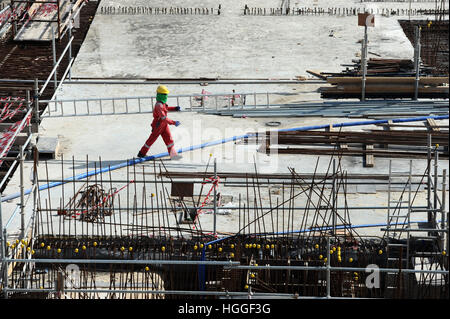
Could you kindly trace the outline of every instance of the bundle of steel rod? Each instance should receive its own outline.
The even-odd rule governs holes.
[[[341,100],[342,101],[305,102],[276,105],[258,105],[256,106],[248,105],[244,107],[239,106],[217,109],[204,109],[203,113],[225,116],[232,116],[236,118],[255,117],[267,118],[280,117],[307,117],[311,116],[332,117],[361,118],[373,118],[383,116],[391,118],[397,116],[405,116],[437,114],[448,114],[448,101],[442,101],[436,100],[425,103],[422,101],[413,101],[395,100],[382,101],[378,100],[362,102],[353,102]]]

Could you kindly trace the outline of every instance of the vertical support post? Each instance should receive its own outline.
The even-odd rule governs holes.
[[[52,37],[52,44],[53,62],[53,66],[54,68],[57,62],[56,57],[56,46],[55,35],[53,25],[51,29]],[[58,88],[57,81],[57,70],[55,70],[54,75],[54,89],[56,90],[57,86]]]
[[[411,5],[412,0],[409,0],[409,10],[408,11],[409,21],[411,21],[411,12],[412,6],[411,8],[412,4]]]
[[[72,26],[73,28],[72,22],[72,18],[70,18],[69,24],[69,28],[68,33],[69,31],[69,41],[72,37]],[[69,47],[69,64],[72,59],[72,42],[70,42]],[[69,75],[69,80],[72,80],[71,73],[72,64],[70,64],[69,68],[68,77]],[[70,17],[72,17],[72,8],[70,11]]]
[[[326,266],[327,270],[326,275],[326,285],[327,296],[325,297],[330,298],[331,296],[331,283],[330,264],[330,237],[327,237],[327,262]]]
[[[57,0],[57,19],[58,27],[57,25],[58,34],[58,38],[60,41],[61,33],[61,23],[60,6],[60,1],[62,0]]]
[[[14,1],[12,0],[10,5],[11,9],[11,13],[14,20],[13,21],[13,39],[16,36],[17,32],[17,17],[15,13]]]
[[[364,28],[364,39],[363,44],[361,57],[362,71],[362,84],[361,101],[365,101],[366,100],[365,95],[366,85],[367,65],[367,44],[368,40],[367,31],[367,25],[365,25]]]
[[[413,99],[416,100],[418,99],[418,93],[420,78],[420,52],[421,48],[420,39],[421,28],[420,26],[416,26],[415,31],[415,51],[414,58],[415,76],[414,97]]]
[[[28,110],[29,112],[32,106],[31,105],[30,91],[28,89],[26,92],[26,98],[27,112],[28,114]],[[32,127],[31,122],[29,126],[28,124],[27,132],[27,136],[30,137],[32,134]],[[27,150],[31,149],[30,148],[30,143],[27,147]]]
[[[38,150],[36,145],[34,145],[33,148],[33,170],[32,183],[34,187],[33,198],[33,216],[37,216],[37,207],[38,191],[37,182],[38,178],[37,173],[37,168],[39,159],[39,155]],[[36,231],[38,231],[38,228],[36,228]]]
[[[333,175],[332,194],[332,235],[335,236],[336,236],[336,206],[337,208],[336,201],[336,161],[337,160],[333,159]]]
[[[433,209],[437,209],[438,199],[437,195],[438,171],[438,163],[439,157],[438,150],[438,146],[435,147],[434,162],[434,180],[433,184],[434,184],[433,190],[434,194]]]
[[[431,211],[431,134],[427,134],[427,142],[428,146],[427,153],[427,209]],[[431,218],[430,214],[430,211],[428,211],[428,221],[429,223]]]
[[[388,194],[387,213],[387,226],[390,231],[390,219],[391,206],[390,208],[391,200],[391,189],[392,171],[392,160],[389,160],[389,171],[388,190]],[[389,241],[389,232],[387,238]]]
[[[434,171],[433,192],[433,206],[432,217],[432,221],[431,225],[433,229],[437,227],[436,222],[436,215],[438,203],[437,189],[438,187],[438,164],[439,156],[438,152],[438,148],[437,144],[435,148],[434,159]],[[435,235],[438,233],[434,233]]]
[[[5,248],[6,238],[4,238],[3,226],[2,219],[2,203],[0,200],[0,254],[1,260],[0,275],[2,279],[3,283],[3,287],[6,287],[6,283],[4,280],[3,273],[1,273],[6,271],[5,259],[6,257],[6,250]]]
[[[38,79],[35,79],[35,84],[34,105],[34,110],[35,128],[34,133],[39,133],[39,92]]]
[[[214,198],[213,203],[214,201],[214,207],[213,226],[213,230],[214,236],[216,236],[217,214],[217,192],[216,187],[217,186],[213,185],[214,191]],[[217,178],[217,165],[216,158],[214,158],[214,184]]]
[[[6,289],[8,288],[8,272],[6,258],[6,248],[7,234],[6,229],[4,229],[0,219],[0,230],[2,233],[1,239],[2,264],[1,270],[3,271],[2,278],[3,284],[3,294],[5,299],[9,298],[8,297],[8,294]],[[1,216],[1,203],[0,201],[0,218]]]
[[[446,196],[446,181],[447,169],[443,169],[442,183],[442,187],[441,206],[441,228],[444,229],[445,229],[445,214]]]
[[[443,168],[442,185],[441,205],[441,229],[445,229],[445,222],[446,224],[445,218],[446,213],[445,215],[446,196],[446,178],[447,170]],[[442,239],[442,249],[444,249],[445,245],[445,237],[443,234]],[[447,242],[448,240],[448,232],[447,234]]]
[[[20,155],[19,159],[20,163],[19,162],[20,168],[20,213],[21,217],[20,236],[22,238],[24,238],[25,234],[25,217],[24,206],[25,208],[24,201],[24,166],[23,168],[24,162],[24,146],[20,147]]]

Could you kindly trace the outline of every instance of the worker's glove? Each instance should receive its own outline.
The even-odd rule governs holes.
[[[175,125],[176,127],[180,125],[181,123],[179,121],[175,121]]]
[[[176,106],[175,109],[177,111],[181,111],[181,107],[180,106]]]

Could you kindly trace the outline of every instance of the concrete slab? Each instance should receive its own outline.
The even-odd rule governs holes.
[[[361,44],[357,42],[363,38],[363,28],[357,26],[357,16],[243,16],[243,10],[245,3],[250,7],[278,7],[279,1],[268,0],[261,1],[233,0],[222,4],[222,15],[97,15],[93,23],[74,66],[74,77],[104,77],[185,78],[201,76],[217,78],[293,78],[298,75],[307,76],[306,69],[336,72],[342,70],[341,63],[350,63],[361,50]],[[398,23],[396,18],[376,16],[377,27],[369,30],[369,51],[374,52],[386,58],[413,58],[413,49]],[[133,1],[102,1],[102,7],[114,6],[118,7],[195,7],[218,8],[220,1],[153,1],[151,5],[145,0]],[[315,3],[322,7],[354,6],[376,8],[377,4],[354,1],[320,1]],[[313,1],[301,2],[297,1],[295,7],[313,6]],[[110,34],[114,34],[115,41],[110,41]],[[334,37],[328,36],[333,29]],[[399,5],[389,3],[390,7]]]
[[[36,145],[37,148],[40,156],[45,156],[46,158],[50,158],[54,159],[59,150],[59,143],[58,138],[52,137],[40,137]]]

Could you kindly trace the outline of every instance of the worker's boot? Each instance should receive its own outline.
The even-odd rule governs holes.
[[[169,151],[169,153],[171,160],[178,160],[182,158],[182,156],[178,154],[174,147],[172,147]]]
[[[141,151],[139,151],[137,155],[138,158],[142,158],[146,156],[145,154],[141,153]]]

